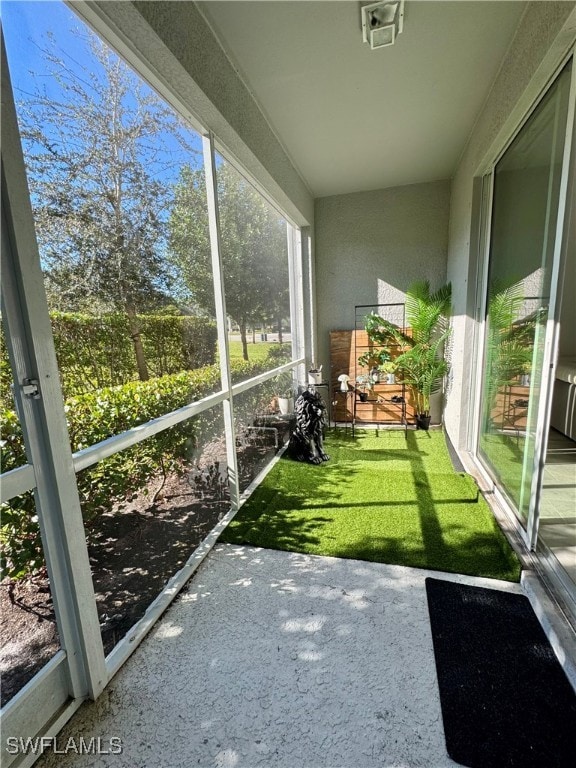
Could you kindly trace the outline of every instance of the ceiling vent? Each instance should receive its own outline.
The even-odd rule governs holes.
[[[395,43],[397,35],[403,32],[404,0],[395,0],[387,2],[371,3],[361,6],[361,17],[363,41],[370,44],[371,49],[375,49],[390,46]]]

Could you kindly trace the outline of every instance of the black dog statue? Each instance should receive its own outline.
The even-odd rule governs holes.
[[[295,405],[296,427],[291,435],[287,451],[289,456],[296,460],[315,464],[319,464],[323,461],[328,461],[330,457],[325,453],[323,443],[323,430],[325,423],[326,406],[318,393],[310,389],[303,392],[297,399]]]

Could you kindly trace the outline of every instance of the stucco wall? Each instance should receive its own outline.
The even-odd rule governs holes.
[[[354,328],[354,305],[404,301],[405,290],[414,280],[429,279],[433,288],[442,284],[446,277],[450,181],[427,183],[316,199],[315,206],[318,360],[327,369],[329,365],[329,331]]]
[[[462,448],[466,446],[468,423],[466,417],[471,402],[473,363],[473,322],[478,252],[474,236],[476,195],[473,202],[474,179],[485,172],[503,148],[568,51],[576,36],[576,2],[534,2],[529,3],[507,55],[462,156],[452,184],[447,275],[453,286],[454,308],[453,365],[449,396],[444,415],[446,427],[454,444]]]

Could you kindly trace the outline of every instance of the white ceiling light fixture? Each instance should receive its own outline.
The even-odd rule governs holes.
[[[365,4],[361,6],[361,17],[363,41],[370,44],[372,50],[393,45],[396,40],[397,35],[403,32],[404,0],[389,0],[382,2]]]

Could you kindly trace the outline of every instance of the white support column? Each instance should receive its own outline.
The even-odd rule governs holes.
[[[313,363],[317,363],[316,324],[315,293],[315,281],[313,260],[311,250],[311,242],[310,227],[300,229],[302,274],[304,321],[304,349],[307,369]]]
[[[481,179],[480,209],[478,213],[478,253],[474,279],[468,282],[475,282],[476,290],[471,298],[472,302],[470,311],[474,324],[474,335],[470,341],[472,349],[469,386],[469,392],[465,394],[465,388],[463,387],[459,413],[468,413],[466,446],[470,453],[477,457],[479,449],[480,429],[480,422],[483,405],[484,374],[486,329],[486,315],[488,296],[488,278],[492,220],[491,215],[494,191],[494,166]],[[461,423],[460,432],[464,428]]]
[[[79,498],[64,410],[63,401],[38,249],[4,47],[2,43],[2,308],[14,377],[15,392],[29,459],[35,472],[37,508],[61,645],[66,652],[70,679],[70,695],[75,698],[89,696],[95,699],[108,681]],[[27,378],[37,387],[37,395],[24,389]]]
[[[225,295],[221,253],[221,241],[214,142],[212,134],[203,135],[204,168],[205,172],[213,275],[221,378],[222,386],[228,397],[223,402],[227,452],[227,458],[231,500],[231,506],[234,513],[238,510],[240,493],[236,449],[236,436],[232,392],[232,386],[229,357],[229,349]]]
[[[305,357],[305,341],[304,304],[302,269],[302,255],[300,231],[287,222],[286,226],[287,236],[290,288],[290,308],[292,343],[292,359],[299,359]],[[295,384],[299,381],[305,381],[305,364],[300,364],[294,374],[296,379]]]

